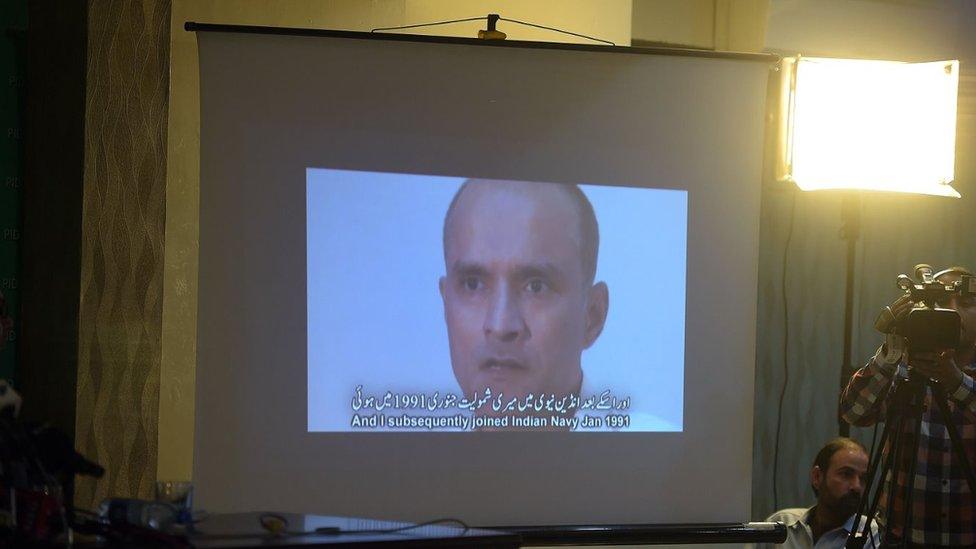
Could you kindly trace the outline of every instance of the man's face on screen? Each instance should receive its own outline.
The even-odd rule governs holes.
[[[587,307],[593,288],[585,278],[581,257],[580,221],[573,198],[557,185],[501,181],[472,181],[461,193],[445,228],[446,275],[440,281],[454,374],[466,396],[490,388],[493,394],[523,397],[527,394],[553,393],[559,396],[578,392],[581,381],[580,354],[600,333],[604,316],[597,315],[600,324],[595,330]]]

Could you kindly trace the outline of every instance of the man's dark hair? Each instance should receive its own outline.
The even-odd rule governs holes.
[[[817,454],[814,461],[813,466],[818,467],[823,475],[826,475],[829,468],[830,462],[834,454],[841,450],[851,448],[858,448],[867,455],[867,451],[863,444],[856,440],[846,437],[836,437],[828,442]],[[813,486],[814,493],[819,496],[818,490]]]
[[[579,221],[581,257],[584,279],[588,284],[592,284],[595,278],[599,245],[599,227],[592,205],[586,196],[576,184],[569,184],[551,183],[569,194],[574,203]],[[477,181],[484,181],[491,182],[491,180],[468,179],[463,183],[454,196],[445,215],[442,238],[445,254],[447,246],[447,229],[459,199],[470,183]],[[538,183],[525,182],[530,186]]]

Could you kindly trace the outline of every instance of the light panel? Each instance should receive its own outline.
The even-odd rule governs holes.
[[[954,177],[955,132],[958,82],[958,60],[916,63],[798,57],[784,60],[784,78],[788,78],[782,120],[787,127],[779,134],[786,140],[781,145],[782,178],[795,182],[802,190],[853,189],[915,193],[960,197],[959,193],[950,185]]]

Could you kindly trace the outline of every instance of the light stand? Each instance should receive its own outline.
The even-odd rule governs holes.
[[[852,358],[853,321],[856,245],[860,236],[862,215],[861,210],[862,203],[860,191],[852,191],[844,194],[841,209],[842,225],[839,236],[847,243],[846,264],[846,274],[844,328],[843,358],[840,372],[839,395],[842,395],[848,381],[854,373]],[[850,425],[838,417],[839,435],[849,437]]]

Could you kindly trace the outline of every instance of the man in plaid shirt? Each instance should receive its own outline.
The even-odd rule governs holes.
[[[950,412],[970,464],[976,464],[976,366],[976,300],[972,295],[953,294],[946,302],[937,305],[957,310],[961,318],[960,342],[958,348],[926,353],[913,353],[909,361],[903,338],[890,335],[868,364],[856,372],[845,389],[840,402],[840,415],[845,421],[858,426],[869,426],[886,419],[888,397],[896,377],[907,377],[907,364],[913,368],[913,376],[929,377],[944,392]],[[896,468],[899,472],[892,512],[886,512],[887,493],[881,495],[880,516],[890,519],[893,536],[903,538],[905,471],[913,453],[918,452],[912,499],[910,543],[931,546],[976,546],[976,500],[968,485],[959,458],[955,455],[944,417],[932,394],[933,389],[927,385],[924,399],[919,441],[910,438],[915,421],[906,421],[901,441],[906,462]],[[914,305],[906,294],[894,302],[889,309],[894,321],[905,317]],[[958,266],[936,274],[936,281],[950,285],[971,272]],[[887,446],[884,450],[886,457],[891,448]]]

